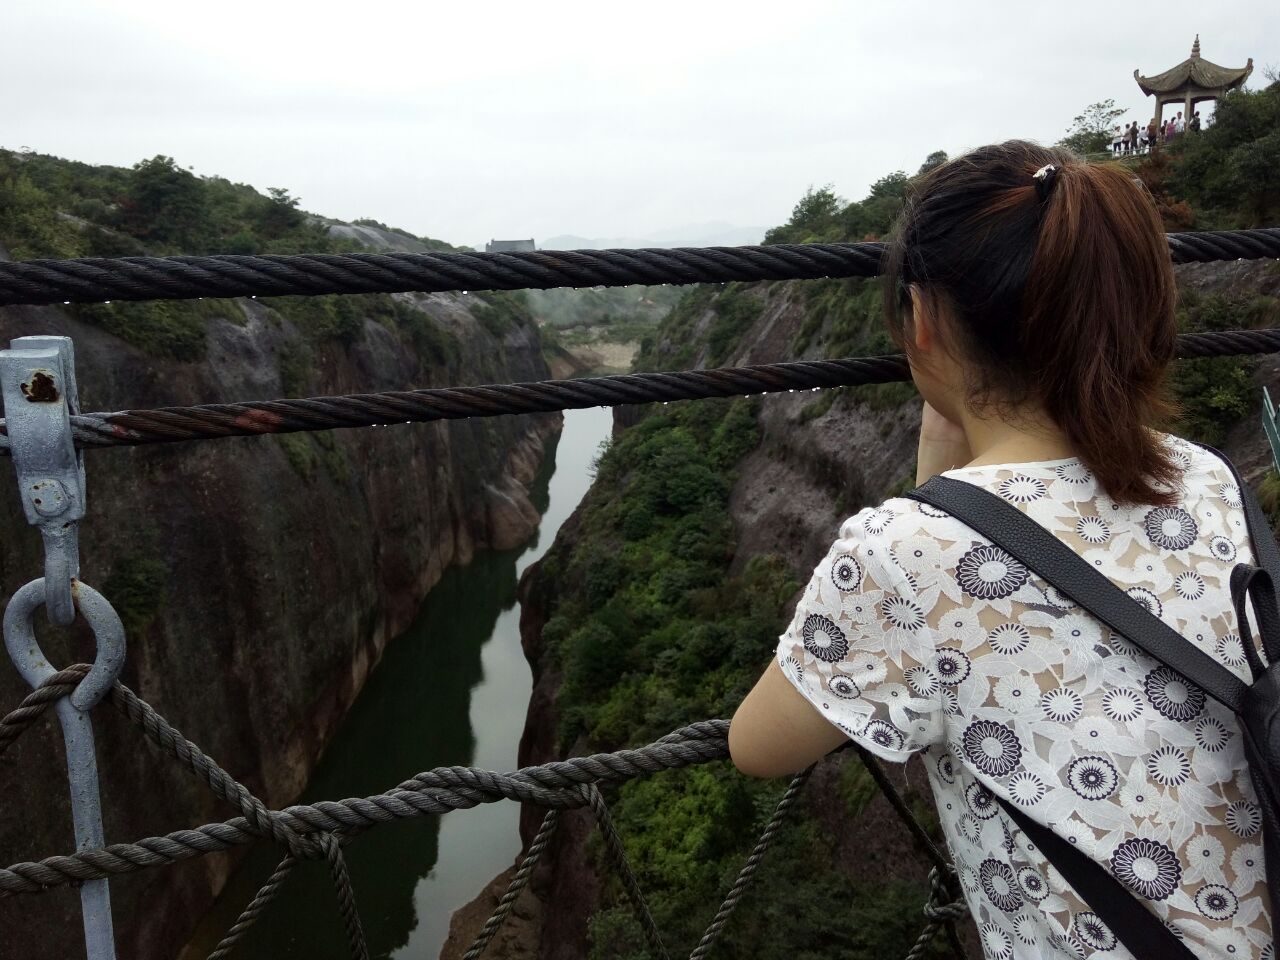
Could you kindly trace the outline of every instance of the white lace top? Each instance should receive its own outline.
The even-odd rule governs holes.
[[[946,837],[988,960],[1132,956],[998,807],[996,792],[1101,862],[1204,959],[1272,958],[1259,814],[1233,714],[1081,610],[1017,561],[941,511],[907,498],[894,498],[845,520],[839,538],[815,570],[777,651],[784,674],[823,715],[876,755],[898,762],[921,750]],[[944,474],[990,489],[1019,507],[1191,642],[1247,681],[1249,677],[1230,597],[1229,578],[1234,563],[1253,560],[1240,495],[1228,468],[1210,452],[1171,435],[1161,435],[1185,468],[1179,506],[1121,508],[1104,495],[1079,459],[955,469]]]

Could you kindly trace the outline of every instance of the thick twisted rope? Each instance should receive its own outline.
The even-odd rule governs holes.
[[[694,248],[459,253],[95,258],[62,260],[35,260],[0,263],[0,306],[20,304],[377,292],[533,289],[875,276],[881,270],[883,243],[813,243]],[[1168,234],[1169,253],[1175,263],[1280,257],[1280,227],[1251,230]]]
[[[659,960],[670,960],[669,954],[639,885],[613,821],[609,810],[598,787],[593,783],[578,788],[592,809],[603,839],[607,856],[622,884],[647,941]]]
[[[341,845],[356,832],[397,817],[456,809],[504,798],[525,800],[551,807],[516,874],[464,960],[476,960],[502,924],[555,830],[559,808],[590,806],[597,821],[608,856],[651,948],[663,960],[669,957],[598,785],[726,756],[728,721],[704,721],[678,729],[645,747],[527,767],[509,774],[454,767],[424,772],[379,796],[272,811],[119,681],[107,699],[139,727],[148,738],[246,815],[234,820],[61,857],[0,869],[0,896],[41,891],[50,887],[165,864],[263,837],[275,838],[290,850],[211,954],[210,960],[225,959],[273,899],[301,857],[327,859],[353,960],[368,960],[368,951]],[[727,895],[690,958],[704,960],[732,914],[810,773],[811,768],[794,777]],[[0,754],[56,700],[70,694],[91,669],[87,664],[76,664],[53,675],[0,721]],[[915,959],[931,940],[939,923],[950,922],[952,916],[935,868],[931,878],[935,890],[924,911],[930,922],[909,955]],[[891,802],[905,821],[923,834],[890,784]]]
[[[760,863],[784,821],[800,792],[808,781],[814,768],[810,766],[793,778],[736,879],[731,889],[699,942],[690,955],[690,960],[703,960],[712,950],[728,920],[736,908],[741,898],[754,879]]]
[[[70,694],[91,669],[88,664],[76,664],[54,674],[25,697],[19,706],[0,719],[0,755],[56,701]]]
[[[0,262],[0,305],[133,300],[419,291],[426,292],[532,289],[794,279],[877,275],[884,245],[880,243],[836,243],[664,249],[660,248],[489,253],[364,254],[313,254],[278,256],[133,257]]]
[[[225,822],[63,856],[14,864],[0,871],[0,897],[44,889],[175,862],[268,837],[286,846],[295,857],[316,858],[328,856],[323,839],[312,834],[353,833],[393,820],[442,813],[508,798],[560,810],[593,804],[591,797],[581,794],[581,786],[615,781],[726,757],[728,721],[704,721],[681,728],[647,747],[566,760],[504,774],[456,766],[424,772],[384,794],[271,811],[122,684],[116,683],[107,699],[141,727],[147,736],[205,782],[215,794],[235,804],[244,815]],[[56,697],[44,688],[67,695],[89,670],[85,664],[59,672],[0,721],[0,730],[25,730]]]
[[[354,897],[354,893],[339,839],[331,833],[321,835],[320,841],[329,865],[338,901],[339,911],[342,918],[352,960],[370,960],[368,949]]]
[[[775,363],[714,369],[389,392],[370,394],[258,401],[83,414],[70,417],[76,447],[128,446],[236,436],[283,433],[541,412],[664,401],[673,401],[904,381],[911,378],[905,356],[897,355]],[[1194,358],[1280,351],[1280,328],[1179,335],[1177,357]],[[9,454],[9,441],[4,422],[0,419],[0,456]]]
[[[289,854],[279,863],[271,875],[240,914],[233,925],[222,938],[206,960],[225,960],[250,929],[269,904],[274,901],[283,884],[299,861]]]
[[[535,836],[502,897],[461,960],[478,960],[507,918],[520,894],[528,884],[533,870],[553,836],[559,824],[559,811],[550,809],[545,816]],[[212,956],[207,960],[216,960]]]
[[[924,960],[928,947],[941,928],[945,927],[951,935],[951,941],[955,957],[963,956],[963,951],[954,929],[955,921],[962,919],[968,914],[968,907],[962,899],[954,900],[943,877],[944,872],[949,875],[951,871],[949,866],[945,872],[935,866],[930,871],[930,897],[923,910],[928,922],[907,954],[905,960]]]

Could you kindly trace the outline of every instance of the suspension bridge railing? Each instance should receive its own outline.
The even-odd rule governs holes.
[[[0,357],[6,418],[0,422],[0,452],[12,457],[28,519],[45,537],[45,575],[21,587],[5,609],[3,633],[11,657],[34,691],[0,720],[0,754],[53,705],[57,710],[67,747],[77,851],[0,869],[0,896],[28,895],[64,885],[79,885],[89,960],[115,960],[107,878],[268,839],[287,853],[209,958],[226,958],[301,860],[325,860],[331,873],[353,958],[369,956],[342,847],[378,824],[510,799],[549,810],[499,903],[465,957],[478,959],[506,917],[557,827],[560,810],[590,807],[602,832],[604,847],[656,956],[669,957],[614,827],[600,787],[661,770],[721,760],[727,755],[727,720],[696,721],[644,747],[558,761],[505,773],[453,766],[420,773],[379,795],[272,810],[118,680],[124,657],[125,634],[109,602],[79,580],[77,525],[84,514],[84,449],[548,411],[908,380],[906,360],[897,355],[567,380],[92,413],[78,411],[71,342],[63,337],[18,339]],[[0,263],[0,305],[270,295],[502,289],[803,279],[876,275],[883,245],[864,243],[702,248],[508,253],[124,258]],[[102,701],[111,704],[159,748],[239,811],[233,819],[122,844],[103,839],[90,712]],[[932,866],[926,925],[907,957],[922,957],[941,928],[961,952],[954,924],[967,910],[956,894],[950,865],[871,755],[851,744]],[[1280,258],[1280,227],[1255,230],[1167,235],[1173,262]],[[58,624],[84,615],[98,642],[96,663],[54,670],[36,646],[31,619],[41,605]],[[691,958],[709,954],[810,774],[794,777]],[[1180,335],[1178,357],[1280,352],[1280,329]]]

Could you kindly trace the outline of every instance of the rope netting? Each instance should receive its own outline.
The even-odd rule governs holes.
[[[507,798],[548,810],[490,918],[464,957],[479,959],[527,886],[567,810],[589,808],[602,835],[604,850],[655,956],[670,957],[614,825],[601,788],[656,772],[723,760],[727,755],[727,720],[693,722],[644,747],[561,760],[505,773],[449,766],[420,773],[379,795],[271,809],[125,686],[115,681],[106,699],[157,746],[240,814],[226,821],[0,868],[0,897],[27,894],[178,862],[266,839],[284,848],[285,856],[211,954],[209,960],[221,960],[231,954],[303,860],[327,863],[353,958],[369,957],[343,847],[380,823],[456,811]],[[122,300],[670,284],[873,276],[880,271],[883,244],[859,243],[738,247],[548,252],[126,258],[0,263],[0,305]],[[72,436],[78,448],[131,445],[741,395],[908,380],[905,357],[891,355],[620,376],[79,414],[71,417]],[[921,960],[944,930],[956,955],[963,953],[954,922],[967,914],[946,856],[916,819],[877,759],[849,743],[904,825],[913,843],[932,863],[926,925],[906,956]],[[702,960],[711,952],[809,779],[812,767],[792,779],[691,957]],[[1167,235],[1172,260],[1179,263],[1280,257],[1280,227],[1257,230]],[[0,722],[0,754],[59,699],[70,696],[92,668],[81,663],[50,676]],[[1179,358],[1280,351],[1280,330],[1239,330],[1179,336]],[[0,421],[0,453],[11,453],[7,428]]]
[[[154,745],[239,811],[239,816],[220,822],[33,862],[17,862],[0,870],[0,897],[28,894],[178,862],[265,839],[284,847],[286,855],[209,955],[209,960],[227,958],[274,899],[300,860],[326,860],[353,959],[368,960],[368,950],[342,848],[367,830],[392,821],[448,812],[508,798],[549,809],[497,906],[465,955],[466,960],[477,960],[503,924],[558,827],[560,810],[590,808],[602,836],[606,857],[620,881],[652,951],[664,960],[670,957],[624,849],[600,787],[657,772],[725,759],[729,721],[703,721],[682,727],[646,746],[546,763],[503,774],[469,767],[442,767],[420,773],[381,794],[272,810],[124,684],[115,681],[106,699]],[[907,809],[906,803],[874,757],[857,747],[853,748],[925,853],[934,861],[925,927],[907,958],[922,958],[938,931],[945,928],[958,948],[959,940],[953,924],[967,910],[953,890],[950,864]],[[690,959],[701,960],[711,952],[812,772],[812,766],[793,778]],[[89,664],[77,664],[57,672],[0,720],[0,756],[58,700],[71,694],[91,671]]]

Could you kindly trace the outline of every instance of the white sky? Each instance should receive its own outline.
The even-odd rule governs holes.
[[[1085,105],[1110,96],[1144,122],[1152,110],[1131,77],[1163,71],[1187,56],[1197,31],[1205,58],[1233,68],[1254,57],[1253,89],[1263,85],[1262,67],[1280,63],[1280,4],[1264,0],[1166,0],[1158,5],[1117,2],[835,2],[831,0],[650,0],[646,3],[479,0],[352,2],[273,0],[0,0],[0,145],[121,166],[164,152],[201,174],[217,174],[258,187],[285,186],[311,211],[345,219],[368,217],[457,243],[569,233],[590,237],[657,237],[674,227],[711,221],[766,227],[782,222],[807,186],[831,182],[846,198],[861,198],[870,182],[897,168],[913,172],[932,149],[950,151],[1017,136],[1053,143]]]

